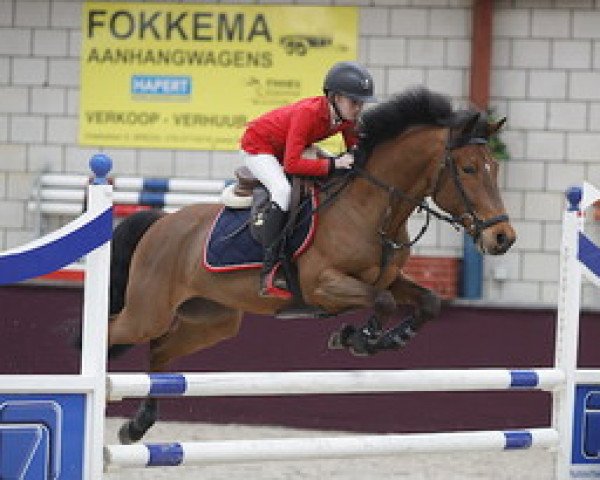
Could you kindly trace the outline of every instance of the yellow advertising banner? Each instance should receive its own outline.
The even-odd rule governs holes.
[[[86,2],[83,9],[79,141],[83,145],[206,150],[236,150],[246,122],[264,112],[306,96],[320,95],[324,75],[333,62],[356,59],[357,29],[357,7],[296,6],[292,5],[249,5]]]

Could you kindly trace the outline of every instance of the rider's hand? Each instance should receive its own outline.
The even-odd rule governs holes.
[[[335,158],[334,163],[336,169],[347,169],[351,168],[354,162],[354,156],[350,153],[346,153],[341,156],[337,158]]]

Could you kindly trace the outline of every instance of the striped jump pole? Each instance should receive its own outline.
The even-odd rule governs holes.
[[[359,458],[410,453],[443,453],[461,451],[506,451],[536,448],[554,448],[558,443],[558,433],[553,428],[542,429],[520,430],[500,432],[461,432],[428,434],[372,435],[262,440],[210,441],[191,443],[160,443],[140,445],[112,445],[105,447],[104,456],[107,465],[118,465],[123,468],[169,466],[204,466],[213,464],[292,460],[307,460],[341,458]]]
[[[170,178],[152,177],[138,177],[120,176],[112,178],[110,182],[114,188],[120,190],[143,191],[170,192],[174,191],[194,193],[201,192],[219,194],[228,182],[223,180],[201,179]],[[43,174],[40,179],[40,184],[45,186],[52,187],[57,189],[67,187],[85,189],[89,182],[89,177],[85,175],[73,175]]]
[[[219,203],[221,199],[221,191],[233,180],[198,179],[118,176],[108,179],[114,188],[113,196],[115,217],[123,217],[144,209],[153,208],[160,208],[170,213],[190,204],[202,204]],[[67,215],[79,215],[86,196],[85,189],[89,182],[89,176],[83,175],[43,174],[39,179],[35,194],[29,203],[30,210],[44,214]]]
[[[190,396],[199,397],[226,396],[258,396],[405,392],[442,391],[507,390],[523,390],[534,389],[551,391],[565,382],[564,372],[555,369],[521,370],[495,369],[473,369],[469,370],[389,370],[329,371],[259,372],[231,373],[161,373],[139,374],[116,373],[107,375],[107,397],[109,401],[117,401],[125,398]]]

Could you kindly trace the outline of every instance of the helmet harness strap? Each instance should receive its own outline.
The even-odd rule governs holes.
[[[341,122],[346,120],[341,113],[336,101],[335,100],[335,94],[333,93],[327,92],[327,98],[329,102],[333,108],[336,118],[335,119],[335,123]]]

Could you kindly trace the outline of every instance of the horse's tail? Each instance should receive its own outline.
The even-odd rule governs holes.
[[[111,246],[110,285],[109,296],[110,316],[119,313],[123,307],[131,260],[136,247],[148,228],[165,213],[155,210],[144,210],[131,215],[125,219],[114,229]],[[110,359],[118,357],[133,345],[114,345],[108,348],[108,355]],[[69,342],[74,348],[82,349],[82,331],[78,330]]]
[[[113,233],[111,248],[110,283],[110,315],[118,314],[123,308],[125,292],[128,280],[130,265],[133,254],[139,242],[145,233],[152,224],[165,214],[160,211],[151,209],[138,212],[125,218],[115,229]]]
[[[115,229],[113,233],[111,248],[110,285],[109,297],[110,315],[115,315],[123,309],[125,296],[132,256],[140,240],[151,225],[164,215],[162,211],[150,209],[138,212],[125,218]],[[125,352],[132,345],[114,345],[108,348],[108,358],[114,358]]]

